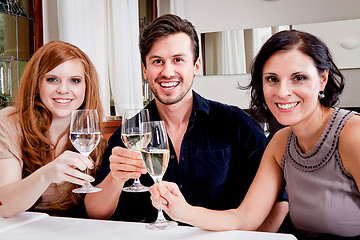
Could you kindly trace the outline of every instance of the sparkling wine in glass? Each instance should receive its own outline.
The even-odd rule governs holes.
[[[143,142],[149,141],[149,134],[143,134],[142,137],[140,133],[141,131],[141,123],[150,121],[148,109],[125,109],[122,118],[121,137],[123,142],[127,148],[133,151],[140,152],[141,138],[145,137],[146,138]],[[131,186],[123,188],[123,191],[130,192],[145,192],[149,190],[149,187],[143,186],[138,178],[136,178]]]
[[[142,158],[146,166],[147,170],[149,174],[153,179],[155,183],[160,183],[167,168],[170,154],[168,138],[165,127],[165,123],[162,121],[153,121],[149,122],[142,123],[142,132],[147,133],[151,133],[149,142],[141,143],[141,150]],[[149,229],[161,230],[177,226],[177,222],[173,221],[169,221],[165,219],[161,206],[158,211],[158,216],[156,221],[145,226]]]
[[[70,134],[70,139],[74,147],[84,156],[89,157],[90,153],[95,149],[99,142],[101,137],[100,127],[99,122],[99,118],[96,109],[83,109],[81,110],[73,110],[71,115]],[[89,182],[85,182],[83,186],[79,188],[73,190],[74,193],[91,193],[101,191],[101,188],[93,187]],[[88,174],[88,169],[86,169],[86,173]]]

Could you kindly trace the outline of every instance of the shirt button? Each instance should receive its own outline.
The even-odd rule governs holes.
[[[174,159],[175,156],[173,155],[171,155],[171,159]]]
[[[181,184],[179,184],[179,188],[182,189],[183,187],[183,185]]]

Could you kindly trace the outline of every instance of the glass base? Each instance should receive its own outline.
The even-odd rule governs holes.
[[[144,185],[137,183],[132,184],[131,186],[123,188],[123,191],[128,192],[147,192],[149,189],[149,187],[143,186]]]
[[[163,230],[172,228],[178,226],[178,223],[174,221],[157,221],[146,225],[146,228],[152,230]]]
[[[75,189],[72,190],[73,193],[93,193],[101,191],[103,189],[96,187],[93,186],[89,183],[85,183],[82,187]]]

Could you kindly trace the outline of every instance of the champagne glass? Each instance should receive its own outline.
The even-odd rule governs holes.
[[[142,123],[142,132],[147,133],[151,132],[150,136],[149,134],[150,141],[141,143],[141,150],[142,158],[146,166],[148,172],[150,176],[151,176],[155,183],[160,183],[167,168],[170,154],[168,138],[165,127],[165,123],[162,121],[153,121],[149,122]],[[170,228],[177,226],[177,222],[173,221],[169,221],[165,219],[162,209],[160,204],[160,208],[158,210],[158,216],[156,221],[145,226],[149,229],[160,230]],[[144,141],[147,139],[143,137]]]
[[[268,138],[270,134],[270,132],[269,123],[267,122],[261,122],[260,125],[263,130],[266,137]]]
[[[89,157],[90,153],[95,149],[99,142],[101,137],[100,127],[99,122],[99,118],[96,109],[83,109],[81,110],[73,110],[71,115],[70,134],[70,139],[74,147],[84,156]],[[101,191],[101,188],[93,187],[89,182],[85,182],[83,186],[79,188],[71,190],[75,193],[91,193]],[[86,169],[84,173],[88,174],[88,169]]]
[[[140,133],[141,123],[144,122],[150,121],[148,109],[125,109],[122,118],[122,122],[121,137],[123,142],[127,148],[133,151],[140,152],[140,138],[141,140]],[[149,190],[149,187],[143,186],[138,178],[136,178],[131,186],[123,188],[123,191],[130,192],[145,192]]]

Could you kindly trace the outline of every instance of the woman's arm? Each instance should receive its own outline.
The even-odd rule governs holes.
[[[267,217],[261,225],[257,230],[257,231],[266,232],[276,232],[278,231],[286,216],[289,210],[289,206],[288,201],[277,201],[274,205],[271,211]]]
[[[4,217],[11,217],[30,208],[46,190],[51,183],[57,183],[66,181],[81,185],[86,181],[93,181],[93,178],[74,168],[75,167],[83,171],[88,167],[92,168],[92,164],[90,160],[78,153],[66,151],[57,158],[34,172],[22,180],[22,170],[17,158],[0,159],[0,201],[3,203],[0,207],[0,214]]]
[[[360,146],[359,148],[360,140],[360,115],[354,115],[348,120],[340,134],[339,139],[339,143],[338,148],[342,163],[347,172],[353,177],[356,183],[358,189],[360,192]]]
[[[169,216],[175,220],[183,222],[191,225],[209,230],[221,231],[222,230],[254,230],[258,229],[270,212],[275,203],[280,192],[283,182],[283,177],[279,158],[284,152],[285,147],[279,147],[279,142],[274,139],[268,146],[264,153],[264,155],[257,173],[241,205],[236,209],[232,209],[223,211],[211,210],[204,208],[189,205],[185,200],[176,184],[172,183],[164,182],[151,188],[152,197],[151,198],[154,206],[158,208],[160,199],[163,208]]]

